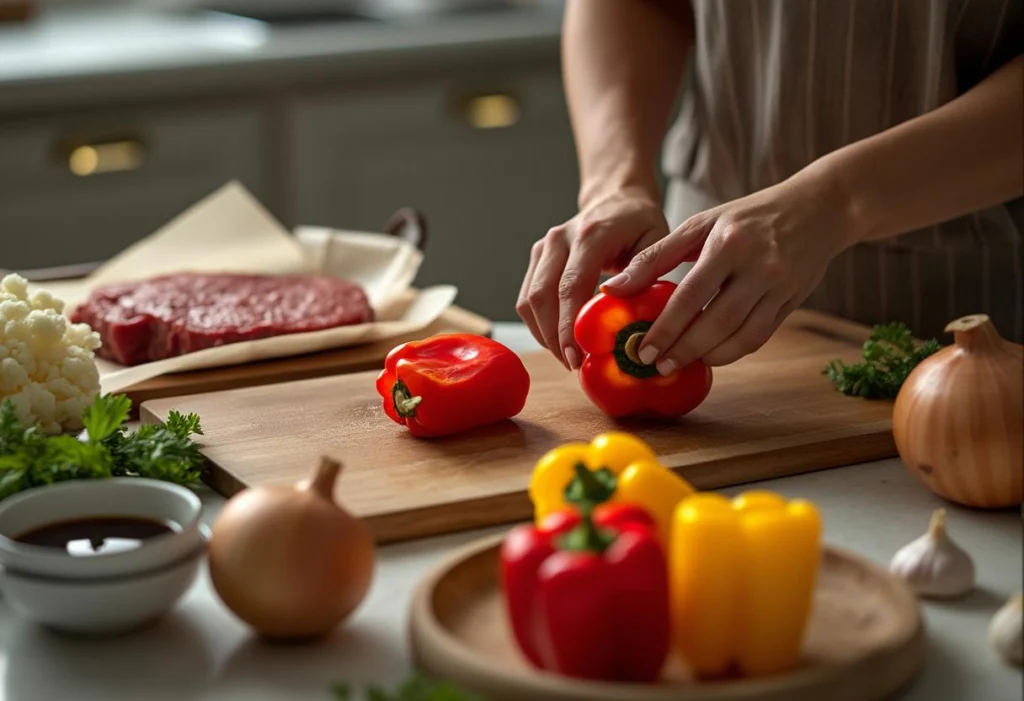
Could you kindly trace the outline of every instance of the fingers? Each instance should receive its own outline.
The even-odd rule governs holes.
[[[666,237],[642,248],[632,259],[622,272],[606,281],[601,287],[602,291],[614,296],[622,297],[634,295],[642,291],[683,262],[691,261],[700,250],[715,220],[701,215],[696,215]],[[643,237],[636,248],[640,249],[644,241]]]
[[[543,249],[543,238],[533,244],[531,248],[529,264],[523,280],[516,304],[516,311],[528,328],[533,336],[543,346],[544,340],[537,323],[527,296]]]
[[[724,283],[730,270],[730,265],[724,256],[718,255],[702,255],[695,266],[679,284],[666,305],[645,336],[638,353],[641,360],[649,365],[676,345],[679,338],[697,315],[715,296]],[[676,350],[681,359],[690,353],[684,345]],[[671,371],[671,363],[665,362],[666,374]],[[677,358],[676,367],[683,366]],[[692,356],[699,359],[703,353]],[[736,326],[744,320],[742,316]]]
[[[527,292],[527,298],[544,346],[564,363],[564,358],[560,348],[558,333],[559,307],[559,284],[569,256],[569,250],[564,227],[557,227],[550,230],[545,237],[542,250],[532,279]]]
[[[592,297],[600,276],[602,261],[592,246],[576,245],[570,252],[558,288],[559,311],[557,332],[559,348],[566,363],[571,370],[579,369],[581,356],[574,339],[574,323],[580,308]]]
[[[701,361],[712,366],[721,366],[730,364],[757,350],[766,343],[785,317],[781,312],[784,306],[785,298],[780,295],[769,294],[762,298],[757,303],[739,329],[728,338],[703,356]]]
[[[669,316],[663,312],[645,338],[645,342],[659,348],[666,348],[657,363],[658,372],[666,375],[699,359],[726,340],[742,326],[753,308],[764,295],[764,290],[756,280],[744,278],[722,287],[699,316],[689,325],[693,315],[686,316],[682,313]]]

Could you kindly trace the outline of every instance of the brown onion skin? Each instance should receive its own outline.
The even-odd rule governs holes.
[[[955,333],[955,343],[932,355],[915,368],[901,388],[894,405],[893,432],[899,454],[911,473],[936,493],[952,502],[975,508],[1006,508],[1021,504],[1024,496],[1024,347],[1002,339],[986,315],[972,315],[950,323],[946,330]]]
[[[372,537],[366,526],[335,503],[331,495],[337,471],[325,475],[323,466],[311,482],[297,487],[261,487],[246,490],[229,500],[215,523],[209,546],[209,566],[212,584],[225,605],[263,637],[278,640],[301,640],[323,636],[343,621],[361,604],[373,580],[374,550]]]

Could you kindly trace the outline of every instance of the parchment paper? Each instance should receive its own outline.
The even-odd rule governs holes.
[[[97,358],[103,392],[115,392],[140,381],[164,374],[240,364],[355,345],[400,336],[426,327],[455,301],[456,287],[445,284],[421,290],[411,304],[397,304],[398,297],[408,290],[422,262],[423,253],[404,240],[384,234],[340,231],[304,226],[291,235],[241,184],[232,181],[170,222],[165,227],[122,252],[85,279],[68,285],[41,284],[67,303],[67,315],[99,285],[185,271],[278,274],[320,273],[350,280],[364,287],[376,315],[375,322],[225,345],[172,358],[130,367]]]

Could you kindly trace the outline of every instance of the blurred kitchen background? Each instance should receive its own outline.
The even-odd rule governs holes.
[[[87,263],[111,257],[229,180],[239,179],[287,226],[314,225],[379,232],[393,211],[408,205],[424,212],[431,229],[419,285],[447,282],[460,286],[459,304],[498,321],[515,319],[514,304],[532,241],[575,212],[577,170],[559,70],[560,0],[139,0],[114,4],[97,0],[0,0],[0,268],[22,270]]]

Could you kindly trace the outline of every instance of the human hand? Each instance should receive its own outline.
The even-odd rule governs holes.
[[[635,189],[623,189],[592,201],[568,222],[550,229],[545,236],[533,245],[528,269],[523,281],[516,307],[517,311],[535,338],[570,369],[578,369],[581,357],[573,336],[573,325],[580,308],[593,296],[602,272],[620,272],[635,253],[668,235],[668,227],[658,201],[647,192]]]
[[[691,217],[668,236],[638,253],[621,274],[607,281],[601,290],[616,297],[636,294],[685,261],[697,260],[644,338],[638,354],[646,364],[655,363],[663,376],[698,359],[711,366],[727,365],[760,348],[792,310],[802,303],[820,282],[830,261],[855,239],[846,196],[839,187],[822,178],[802,174],[777,185]]]

